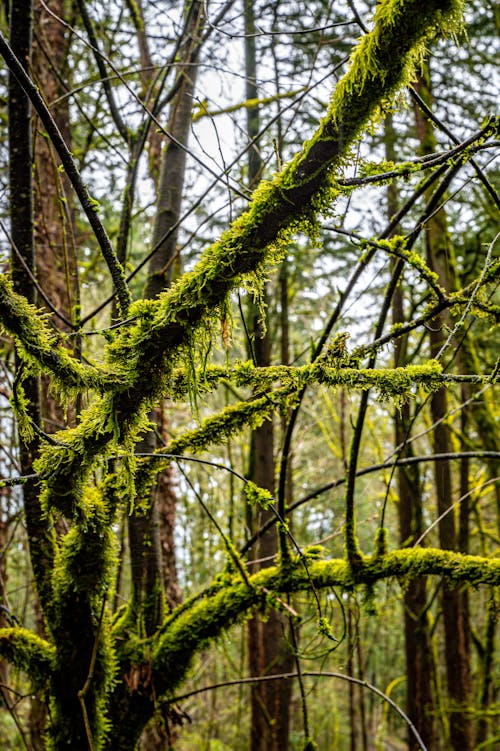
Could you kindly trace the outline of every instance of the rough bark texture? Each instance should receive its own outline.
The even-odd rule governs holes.
[[[9,170],[11,230],[13,247],[12,260],[12,274],[15,290],[26,297],[32,303],[37,303],[36,290],[33,280],[36,274],[34,228],[32,165],[33,151],[31,109],[28,99],[11,75],[9,81],[9,149],[10,153]],[[36,579],[40,582],[44,580],[52,562],[51,535],[39,502],[39,493],[35,481],[31,480],[23,486],[24,508],[30,553]],[[19,60],[28,68],[32,49],[32,3],[22,2],[12,4],[10,22],[10,43]],[[45,721],[45,708],[39,697],[32,700],[28,723],[31,746],[37,750],[43,748],[42,732]],[[24,392],[29,402],[28,417],[37,426],[41,426],[41,398],[38,378],[31,376],[23,381]],[[36,436],[28,440],[19,434],[19,464],[21,474],[32,474],[34,461],[38,453],[38,440]],[[16,356],[16,372],[20,375],[23,363]],[[43,629],[42,617],[37,618],[39,632]]]
[[[456,588],[451,589],[445,582],[442,592],[442,603],[445,640],[445,654],[449,704],[450,730],[450,743],[454,751],[473,751],[472,724],[467,712],[471,697],[471,683],[467,612],[463,594]],[[426,228],[427,261],[431,269],[437,273],[440,285],[446,289],[454,289],[454,256],[450,241],[445,210],[441,208],[428,222]],[[441,518],[439,525],[439,535],[440,545],[443,550],[458,550],[458,538],[454,511],[445,514],[454,499],[450,463],[445,461],[435,463],[435,485],[438,513]],[[450,432],[445,420],[448,410],[447,390],[441,389],[431,396],[430,405],[434,427],[432,435],[434,453],[449,453],[451,449]],[[431,357],[436,357],[447,339],[449,316],[444,313],[437,316],[429,330],[430,350]],[[423,154],[429,153],[435,149],[435,140],[432,126],[417,109],[417,131]],[[432,100],[428,70],[427,76],[419,78],[417,85],[420,95],[430,104]]]
[[[436,751],[438,747],[437,729],[433,709],[435,705],[434,686],[435,675],[428,610],[427,579],[424,577],[405,586],[403,597],[404,613],[406,679],[406,712],[419,733],[428,751]],[[411,547],[423,532],[423,514],[420,473],[417,465],[399,468],[397,475],[400,538],[402,546]],[[397,447],[402,446],[398,456],[407,458],[413,455],[412,445],[409,441],[411,426],[411,405],[407,402],[394,413],[395,441]],[[392,316],[394,324],[405,322],[403,288],[400,284],[395,291],[392,303]],[[390,114],[386,119],[385,142],[387,159],[394,162],[396,155],[395,140],[396,136]],[[394,358],[395,367],[406,365],[407,336],[397,340]],[[389,221],[398,210],[396,189],[393,183],[388,188],[388,215]],[[408,729],[408,751],[418,751],[419,746],[413,733]]]
[[[264,682],[251,688],[251,714],[250,751],[289,751],[290,707],[292,684],[290,680]],[[259,676],[290,672],[293,665],[293,657],[287,635],[288,626],[285,616],[271,609],[264,621],[256,611],[248,623],[247,640],[249,674]],[[272,419],[266,421],[252,432],[249,478],[275,496],[274,426]],[[245,31],[245,46],[246,100],[256,100],[258,96],[255,24],[253,0],[244,0]],[[260,177],[263,166],[259,150],[258,134],[260,129],[259,107],[247,107],[247,136],[251,144],[248,154],[248,182],[250,188],[254,188]],[[271,341],[267,325],[259,320],[259,311],[252,305],[250,329],[253,342],[253,354],[256,367],[268,367],[271,363]],[[255,571],[271,564],[278,551],[278,542],[275,526],[260,541],[252,555],[260,562],[251,568]],[[271,516],[272,511],[248,510],[250,529],[260,528]],[[265,293],[265,305],[269,305],[269,298]]]
[[[78,301],[77,294],[74,215],[72,209],[72,193],[67,176],[58,170],[59,160],[38,119],[34,117],[34,189],[35,257],[37,282],[54,308],[63,318],[53,315],[54,324],[63,332],[71,330],[64,320],[72,322],[74,318],[74,311]],[[67,92],[62,83],[68,49],[68,30],[37,0],[34,4],[33,76],[67,145],[71,150],[71,133],[69,115],[69,98],[61,95]],[[49,377],[43,376],[41,380],[42,421],[46,432],[53,433],[74,419],[74,408],[64,409],[49,390]],[[57,17],[65,18],[65,3],[61,0],[49,0],[47,6]],[[38,295],[37,304],[50,310],[42,296]],[[53,107],[54,102],[61,97],[60,101]]]

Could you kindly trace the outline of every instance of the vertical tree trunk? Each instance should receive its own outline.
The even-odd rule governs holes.
[[[289,707],[292,687],[290,681],[271,681],[263,684],[258,684],[251,689],[251,724],[250,751],[289,751]],[[264,622],[256,612],[248,623],[248,659],[250,675],[266,675],[286,672],[291,669],[293,659],[286,642],[287,620],[279,613],[272,609]],[[249,479],[274,494],[275,488],[274,428],[272,419],[266,421],[252,432],[250,452]],[[244,0],[246,100],[254,100],[258,98],[255,25],[253,0]],[[259,312],[254,304],[251,309],[250,329],[253,341],[253,353],[256,366],[265,368],[271,364],[271,342],[267,325],[259,320]],[[262,166],[257,138],[259,131],[259,107],[246,107],[248,141],[253,141],[248,154],[248,183],[253,188],[261,176]],[[270,565],[279,548],[275,526],[259,542],[253,556],[261,561],[252,570]],[[249,509],[249,529],[259,527],[267,521],[272,512],[260,510],[254,514]],[[283,333],[282,351],[287,349],[286,328]],[[264,290],[266,306],[268,300]]]
[[[33,280],[36,274],[35,258],[32,169],[33,165],[33,151],[31,109],[28,99],[11,74],[9,74],[8,104],[9,110],[9,173],[12,252],[12,276],[15,289],[33,304],[37,304],[36,289]],[[30,480],[23,485],[23,497],[29,548],[36,582],[43,589],[43,583],[52,552],[51,539],[47,520],[40,507],[38,489],[34,481]],[[31,0],[21,0],[11,4],[10,19],[10,43],[14,52],[27,70],[31,61],[33,17],[33,10]],[[29,418],[36,427],[41,425],[40,391],[38,378],[30,376],[22,380],[22,387],[28,402],[27,412]],[[44,709],[39,700],[35,699],[32,703],[28,724],[31,744],[34,750],[43,749],[42,735],[45,718]],[[34,461],[38,453],[38,439],[35,433],[33,438],[27,439],[19,434],[19,462],[21,474],[32,474]],[[16,367],[17,377],[21,376],[21,363],[16,356]]]
[[[359,729],[359,711],[356,693],[356,687],[354,683],[349,682],[348,687],[349,727],[350,732],[349,751],[361,751],[358,745]],[[353,610],[352,597],[349,597],[347,617],[347,635],[348,639],[347,646],[348,653],[347,664],[347,673],[352,677],[355,673],[354,661],[355,651],[355,625],[353,615]]]
[[[45,137],[34,117],[34,183],[33,187],[34,201],[35,262],[37,283],[57,312],[52,318],[56,327],[65,332],[70,329],[64,320],[71,322],[75,313],[78,296],[74,241],[75,235],[74,218],[71,206],[71,191],[69,181],[58,169],[58,160],[49,140]],[[33,76],[48,105],[52,105],[65,91],[61,81],[64,74],[68,42],[66,27],[49,13],[47,8],[63,19],[65,15],[64,3],[60,0],[49,0],[45,9],[39,0],[34,1],[34,35],[32,61]],[[49,390],[49,379],[43,375],[40,380],[41,392],[40,400],[42,425],[45,432],[52,433],[74,419],[74,407],[63,407]],[[46,708],[39,698],[33,697],[29,716],[30,738],[34,749],[44,749],[43,737],[46,720]],[[57,106],[52,108],[52,114],[69,148],[71,144],[69,113],[69,100],[64,97]],[[35,605],[38,634],[44,636],[44,625],[38,601]],[[37,294],[37,304],[50,310],[42,296]]]
[[[427,608],[427,581],[425,576],[407,583],[403,594],[404,617],[406,680],[406,712],[420,735],[428,751],[436,751],[438,738],[433,710],[434,705],[433,678],[434,673],[429,618]],[[411,547],[423,531],[423,515],[420,474],[418,464],[399,468],[397,476],[400,538],[402,545]],[[400,458],[413,456],[412,444],[408,442],[411,419],[411,402],[406,402],[394,413],[395,439],[396,446],[403,446],[399,454]],[[393,127],[392,116],[387,115],[385,125],[385,148],[387,161],[395,161],[396,153],[395,144],[396,134]],[[395,291],[392,302],[392,316],[394,324],[405,322],[403,288],[400,283]],[[397,339],[394,358],[395,367],[406,366],[407,337]],[[389,220],[396,214],[397,208],[396,186],[392,182],[388,188],[388,216]],[[408,729],[408,751],[416,751],[420,748],[413,733]]]
[[[9,527],[8,516],[10,488],[0,488],[0,607],[0,628],[4,628],[10,625],[8,616],[7,583],[8,576],[7,565],[6,546],[9,535]],[[3,713],[4,707],[4,687],[8,686],[9,668],[9,663],[5,659],[0,659],[0,685],[2,689],[0,696],[0,712]]]
[[[71,320],[77,300],[73,213],[71,209],[71,193],[67,176],[59,171],[57,157],[49,141],[40,131],[39,124],[35,119],[35,137],[34,146],[35,168],[34,202],[37,281],[51,301],[55,309],[67,319]],[[35,0],[35,38],[33,48],[33,75],[67,145],[71,150],[71,134],[69,114],[69,98],[61,96],[67,92],[61,81],[64,75],[68,50],[68,37],[66,27],[49,13],[39,0]],[[45,5],[60,18],[66,17],[63,0],[50,0]],[[55,315],[54,324],[66,332],[69,327]],[[50,418],[57,416],[48,414],[48,431],[53,432],[55,426],[50,424]],[[39,304],[44,305],[41,298]]]
[[[73,322],[78,302],[77,267],[75,252],[75,228],[71,197],[72,193],[67,175],[58,170],[59,161],[49,140],[44,136],[38,120],[34,117],[34,192],[35,258],[37,282],[57,312],[52,318],[54,325],[66,333],[71,329],[65,321]],[[63,96],[56,105],[52,106],[66,91],[62,83],[68,50],[68,35],[66,27],[49,13],[47,8],[60,18],[65,18],[65,9],[63,0],[49,0],[45,8],[39,0],[35,0],[34,11],[33,76],[46,102],[51,108],[52,114],[67,145],[71,150],[71,134],[69,114],[69,99]],[[47,377],[41,376],[41,396],[42,422],[45,432],[53,433],[74,419],[74,407],[63,407],[49,390]],[[37,304],[50,310],[42,296],[38,294]]]
[[[442,590],[442,601],[445,641],[445,656],[449,703],[450,729],[450,744],[454,751],[473,751],[472,725],[467,712],[471,697],[470,657],[468,646],[468,622],[462,594],[445,583]],[[446,290],[452,288],[454,271],[453,250],[450,244],[445,210],[442,208],[428,220],[426,227],[427,260],[430,267],[438,274],[439,282]],[[449,453],[451,449],[449,428],[444,419],[448,411],[447,391],[443,388],[433,394],[430,400],[432,420],[435,425],[433,432],[433,448],[435,453]],[[439,515],[442,516],[453,502],[453,493],[450,463],[445,461],[435,463],[435,487]],[[453,511],[444,515],[439,524],[440,548],[447,550],[458,550],[455,515]],[[448,316],[444,313],[435,317],[429,332],[431,357],[436,357],[447,337]],[[435,139],[432,124],[416,109],[417,131],[423,154],[430,153],[435,150]],[[430,104],[432,100],[428,67],[417,83],[420,96]]]
[[[189,20],[186,37],[180,47],[177,75],[181,77],[180,86],[171,106],[167,129],[174,138],[165,145],[159,172],[157,209],[151,246],[156,250],[150,261],[144,297],[151,300],[170,286],[177,264],[177,224],[179,219],[185,179],[186,151],[191,127],[193,99],[197,71],[196,64],[204,12],[203,3],[194,1],[189,10]],[[159,475],[152,490],[146,514],[138,512],[129,517],[129,533],[134,597],[138,602],[146,603],[149,614],[147,629],[152,634],[161,622],[163,615],[163,597],[171,610],[182,601],[176,570],[174,534],[177,501],[172,470],[168,468]],[[154,722],[144,731],[140,746],[149,751],[174,747],[176,737],[175,728],[162,726]],[[138,451],[152,452],[161,445],[157,435],[166,436],[168,418],[163,403],[150,414],[151,419],[156,425],[156,432],[150,432],[139,446]]]

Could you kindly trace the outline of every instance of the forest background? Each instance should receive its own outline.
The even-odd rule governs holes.
[[[0,478],[0,747],[7,749],[167,749],[215,751],[380,751],[480,751],[499,743],[497,644],[500,516],[497,334],[499,199],[497,190],[498,8],[491,2],[388,0],[373,2],[221,2],[18,0],[2,5],[0,245]]]

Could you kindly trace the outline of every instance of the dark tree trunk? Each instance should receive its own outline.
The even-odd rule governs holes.
[[[406,679],[406,711],[429,751],[436,751],[438,740],[433,709],[435,705],[433,686],[435,669],[433,660],[428,610],[427,579],[423,577],[408,583],[403,595],[404,615]],[[423,531],[423,514],[420,475],[418,465],[399,468],[397,476],[400,538],[402,545],[411,547]],[[411,424],[411,405],[407,401],[395,413],[394,417],[396,446],[401,446],[399,457],[409,457],[413,455],[412,444],[408,441]],[[405,322],[403,288],[400,283],[395,291],[392,302],[392,316],[394,324]],[[389,114],[386,119],[385,136],[386,159],[395,161],[396,154],[395,143],[396,136],[392,122],[392,118]],[[407,362],[406,351],[407,337],[397,340],[394,358],[395,367],[405,366]],[[388,215],[389,221],[397,212],[397,197],[395,185],[391,183],[388,189]],[[420,748],[413,733],[408,729],[408,751],[416,751]]]
[[[33,280],[36,274],[34,231],[33,182],[32,177],[33,153],[31,109],[28,99],[12,75],[9,74],[9,173],[11,232],[13,248],[11,266],[15,290],[33,304],[37,304],[36,289]],[[38,488],[32,479],[22,486],[29,547],[36,582],[42,598],[47,597],[45,575],[50,569],[50,563],[53,551],[47,519],[41,510]],[[23,65],[28,69],[31,59],[33,18],[32,3],[26,0],[12,3],[10,18],[10,43],[14,52]],[[36,427],[41,425],[41,403],[38,377],[29,376],[21,382],[28,404],[28,418]],[[28,724],[31,744],[34,749],[43,749],[42,735],[45,718],[44,708],[39,699],[35,698],[32,703]],[[32,474],[34,461],[38,453],[38,440],[35,433],[32,439],[19,435],[19,462],[21,474]],[[21,374],[21,363],[16,356],[17,379]],[[44,627],[39,618],[39,630]]]
[[[442,593],[446,670],[449,702],[450,734],[450,744],[454,751],[473,751],[472,724],[467,712],[472,693],[471,684],[467,612],[463,595],[459,590],[444,583]],[[442,207],[426,224],[427,263],[437,273],[440,285],[449,291],[454,285],[454,270],[453,249],[450,244],[445,211]],[[441,518],[439,525],[440,548],[447,550],[458,550],[458,538],[454,511],[445,513],[453,502],[453,492],[450,463],[446,461],[435,462],[435,485],[438,513]],[[432,419],[435,426],[432,432],[434,453],[449,453],[451,449],[450,432],[445,420],[448,410],[447,391],[443,388],[431,395],[430,402]],[[446,340],[449,321],[448,315],[444,313],[436,316],[429,331],[431,357],[437,356]],[[435,140],[432,124],[416,109],[417,129],[422,153],[427,154],[435,150]],[[432,100],[428,67],[423,76],[418,79],[417,87],[422,98],[430,104]]]
[[[259,683],[251,689],[251,724],[250,751],[289,751],[289,709],[292,685],[290,680]],[[286,617],[272,609],[264,622],[257,612],[249,622],[247,644],[250,675],[262,675],[277,674],[290,671],[293,665],[293,657],[286,637],[288,626]],[[273,420],[269,420],[253,431],[251,439],[249,478],[275,495],[274,427]],[[245,30],[245,50],[246,100],[254,100],[258,97],[255,24],[253,4],[252,0],[244,0]],[[248,154],[248,184],[253,188],[260,178],[262,167],[257,137],[259,132],[259,107],[247,107],[247,137],[252,142]],[[251,308],[250,330],[252,335],[255,364],[259,367],[268,367],[271,363],[271,343],[267,325],[259,320],[259,312],[254,304]],[[279,549],[275,526],[260,540],[253,556],[260,561],[252,570],[270,565]],[[258,528],[268,520],[272,512],[260,510],[254,514],[249,509],[249,528]],[[287,331],[284,325],[283,333],[282,352],[287,350]],[[265,291],[265,305],[269,302]]]

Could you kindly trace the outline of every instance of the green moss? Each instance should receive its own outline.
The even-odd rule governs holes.
[[[24,628],[18,626],[11,628],[0,628],[0,656],[13,666],[27,674],[33,684],[34,688],[40,689],[46,686],[51,676],[55,663],[55,648],[50,643]]]
[[[21,360],[35,372],[43,372],[51,375],[53,388],[63,395],[74,397],[78,393],[86,389],[104,390],[111,380],[110,374],[101,369],[85,365],[73,358],[67,348],[60,345],[54,331],[47,323],[48,316],[29,304],[24,297],[14,292],[13,285],[5,274],[0,274],[0,323],[4,330],[14,338]]]
[[[174,613],[166,623],[160,635],[152,640],[152,665],[158,690],[167,692],[175,689],[183,679],[194,655],[222,632],[244,617],[253,606],[266,603],[265,592],[287,593],[310,589],[312,583],[317,588],[337,586],[347,589],[364,584],[369,595],[377,581],[393,577],[415,579],[425,575],[445,576],[453,585],[463,581],[494,586],[500,584],[500,560],[459,554],[454,552],[416,548],[363,558],[353,571],[347,560],[309,561],[306,573],[299,557],[289,559],[285,571],[279,566],[267,568],[250,577],[250,588],[235,576],[231,582],[226,577],[222,586],[206,592],[204,596],[195,600],[178,614]]]
[[[251,481],[247,481],[244,486],[244,492],[247,502],[265,509],[269,508],[274,499],[270,492],[266,489],[258,486]]]
[[[331,625],[327,618],[321,615],[318,622],[318,629],[320,634],[328,639],[333,641],[337,641],[333,634],[333,630]]]
[[[377,530],[375,538],[375,549],[374,556],[381,556],[385,555],[388,551],[388,532],[387,528],[382,527]]]
[[[337,88],[318,131],[287,168],[258,187],[247,211],[205,252],[197,266],[154,301],[140,302],[131,309],[131,320],[107,347],[105,369],[80,365],[62,345],[41,314],[14,293],[6,277],[0,277],[0,318],[6,331],[16,339],[18,349],[29,370],[48,372],[59,390],[70,395],[83,389],[94,389],[101,394],[82,415],[79,425],[56,436],[61,445],[46,447],[36,466],[43,488],[42,505],[47,515],[62,512],[71,519],[71,529],[60,542],[52,573],[52,598],[47,612],[56,648],[21,629],[0,630],[0,650],[37,680],[50,683],[52,698],[53,746],[70,747],[76,737],[82,748],[86,742],[79,697],[93,667],[92,681],[84,698],[97,748],[106,732],[106,705],[112,689],[116,665],[115,644],[128,667],[147,665],[150,657],[155,689],[160,696],[173,691],[185,676],[194,655],[257,605],[279,605],[278,594],[338,585],[347,589],[363,585],[370,591],[379,580],[394,576],[402,580],[429,574],[447,576],[452,583],[464,581],[497,585],[500,581],[499,561],[439,551],[414,549],[387,553],[382,530],[378,536],[375,557],[352,560],[320,560],[321,551],[313,549],[298,557],[284,556],[280,564],[249,577],[231,542],[226,542],[229,564],[207,592],[177,610],[154,637],[143,641],[132,631],[140,621],[129,607],[111,630],[103,603],[113,580],[114,561],[113,524],[115,507],[134,496],[135,461],[132,448],[147,425],[148,410],[168,388],[173,366],[189,362],[175,388],[194,394],[227,376],[263,393],[205,420],[198,430],[187,432],[171,443],[171,452],[198,451],[249,426],[256,427],[276,409],[290,406],[303,385],[316,382],[353,389],[377,388],[383,399],[406,399],[417,382],[432,390],[444,382],[438,363],[381,371],[357,368],[357,357],[347,350],[345,333],[334,339],[325,359],[303,368],[256,369],[244,363],[232,369],[210,369],[205,358],[221,322],[227,320],[228,295],[241,284],[258,295],[269,267],[283,257],[292,233],[302,230],[316,240],[318,212],[328,212],[341,189],[335,181],[335,172],[344,163],[361,132],[412,75],[426,42],[437,31],[456,29],[461,4],[452,0],[387,0],[377,6],[374,31],[367,35],[353,54],[350,69]],[[122,466],[127,476],[121,487],[89,490],[91,471],[121,448],[127,456]],[[393,239],[386,249],[399,252],[437,291],[435,278],[421,260],[407,253],[400,240]],[[246,486],[250,498],[266,507],[271,500],[255,485]],[[480,282],[486,284],[495,278],[490,266]],[[20,390],[17,404],[21,419],[25,410]],[[326,634],[329,624],[319,622]]]

